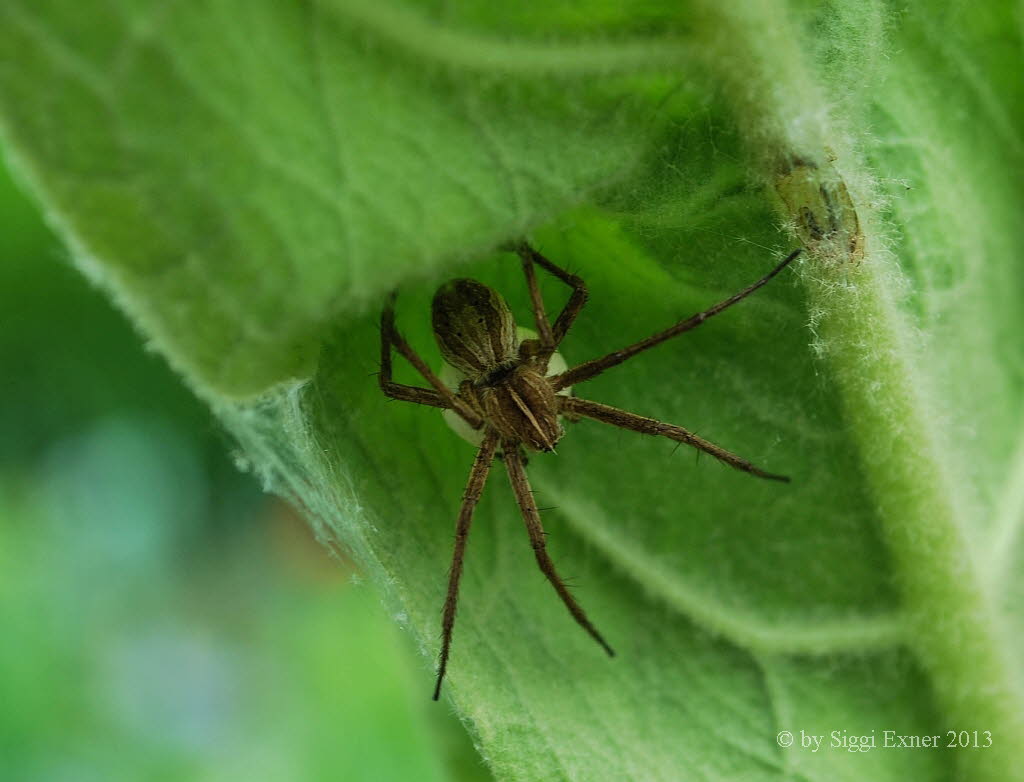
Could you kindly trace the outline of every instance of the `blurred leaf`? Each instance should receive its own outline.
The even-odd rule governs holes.
[[[82,284],[81,276],[70,263],[58,239],[46,229],[39,214],[10,181],[7,170],[0,166],[0,223],[5,227],[0,237],[0,305],[4,327],[0,332],[0,366],[4,367],[0,413],[0,469],[7,473],[27,470],[58,440],[105,416],[135,412],[152,417],[165,417],[202,436],[209,459],[204,469],[218,469],[228,461],[223,454],[223,437],[210,430],[210,413],[180,384],[161,358],[140,349],[138,337],[99,291]],[[233,476],[229,483],[240,484]]]
[[[147,520],[154,550],[131,563],[101,547],[124,530],[124,499],[112,499],[112,513],[104,513],[95,500],[130,480],[124,498],[148,490],[158,498],[179,477],[173,467],[183,454],[168,454],[151,435],[150,422],[123,420],[99,429],[61,454],[73,481],[101,461],[122,467],[94,477],[94,503],[75,503],[66,486],[28,485],[21,488],[0,475],[0,618],[6,634],[0,649],[0,688],[6,704],[0,715],[4,779],[59,780],[215,779],[220,780],[448,780],[427,721],[437,724],[439,715],[410,699],[411,658],[371,590],[357,586],[287,513],[225,534],[223,550],[182,544],[184,530],[170,526],[166,508],[157,508]],[[98,447],[110,435],[134,441],[121,451]],[[283,566],[304,542],[302,568]],[[162,554],[180,566],[173,572],[155,557]],[[180,494],[194,500],[194,487],[179,484]],[[165,459],[163,472],[150,470]]]
[[[890,11],[883,3],[767,3],[730,8],[554,2],[502,16],[484,4],[404,6],[355,2],[291,4],[212,2],[201,4],[110,3],[103,26],[77,4],[7,2],[0,11],[0,38],[20,65],[0,71],[3,129],[24,174],[44,198],[84,269],[112,290],[165,354],[211,402],[271,486],[307,508],[324,540],[343,542],[384,588],[396,615],[434,656],[452,524],[473,451],[447,431],[436,411],[384,403],[374,385],[381,294],[401,281],[400,322],[410,339],[435,363],[425,308],[433,287],[471,257],[474,275],[504,291],[522,319],[528,312],[516,263],[487,249],[534,226],[544,253],[588,278],[593,300],[564,346],[570,362],[602,354],[723,297],[763,273],[787,243],[777,232],[778,213],[810,250],[797,270],[693,334],[575,390],[579,394],[688,426],[771,469],[793,475],[792,486],[767,485],[652,441],[584,422],[573,427],[554,457],[532,459],[530,472],[546,514],[553,554],[620,655],[610,662],[570,621],[537,571],[505,481],[496,473],[473,528],[448,691],[496,774],[507,779],[733,779],[1012,780],[1024,774],[1020,647],[1019,525],[1024,518],[1024,352],[1020,343],[1022,106],[1020,27],[1010,3]],[[947,729],[993,732],[989,749],[850,752],[778,747],[776,732],[943,735]],[[545,279],[551,311],[566,294]]]

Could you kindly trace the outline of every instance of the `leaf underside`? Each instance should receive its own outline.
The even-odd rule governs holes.
[[[756,480],[672,444],[584,421],[570,425],[556,455],[535,455],[528,466],[555,561],[618,656],[610,661],[573,623],[537,569],[501,465],[494,470],[473,526],[446,691],[499,779],[1014,780],[1024,773],[1017,530],[1024,515],[1024,350],[1020,339],[1021,237],[1021,27],[1008,4],[892,11],[885,3],[758,3],[741,10],[563,3],[497,13],[486,4],[311,2],[94,3],[6,1],[0,9],[0,120],[9,155],[67,239],[77,265],[108,290],[224,421],[269,485],[304,506],[322,538],[354,553],[424,650],[423,697],[428,698],[454,520],[473,454],[433,410],[384,400],[377,389],[377,311],[386,292],[399,285],[398,326],[432,365],[439,361],[429,329],[429,295],[448,276],[469,274],[503,291],[523,326],[531,313],[517,260],[493,247],[526,232],[549,258],[586,278],[592,299],[561,349],[573,364],[637,340],[744,287],[799,241],[808,249],[792,271],[699,329],[576,388],[573,393],[685,426],[793,482],[785,486]],[[993,732],[990,749],[803,749],[799,735],[944,735],[947,729]],[[557,311],[568,291],[543,278],[549,313]],[[781,730],[797,733],[796,747],[776,744]],[[420,382],[400,364],[397,380]]]

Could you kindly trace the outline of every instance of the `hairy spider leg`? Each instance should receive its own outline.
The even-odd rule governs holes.
[[[520,242],[512,248],[520,255],[530,295],[541,346],[540,357],[545,371],[547,361],[564,338],[572,324],[585,305],[588,297],[588,292],[584,281],[579,277],[566,271],[553,263],[525,242]],[[556,319],[553,326],[549,325],[533,265],[537,265],[573,289],[569,299]]]
[[[575,416],[583,416],[597,421],[644,434],[662,436],[693,447],[710,455],[732,467],[761,478],[783,482],[790,482],[788,477],[764,471],[746,460],[717,445],[698,436],[684,428],[593,401],[571,397],[559,397],[560,410]]]
[[[433,698],[436,702],[439,697],[449,658],[452,634],[455,619],[460,581],[468,536],[475,508],[480,498],[494,459],[498,441],[498,434],[492,430],[488,430],[474,460],[470,473],[456,525],[455,541],[442,620],[442,643]]]
[[[379,380],[381,389],[387,396],[406,401],[454,410],[474,429],[479,429],[483,422],[455,393],[444,384],[398,332],[394,322],[394,305],[397,294],[391,293],[382,312],[380,325],[381,335],[381,369]],[[392,373],[391,350],[393,346],[436,390],[426,389],[394,383],[391,378]]]
[[[396,383],[392,379],[392,341],[390,337],[391,329],[382,312],[381,325],[381,342],[380,371],[378,377],[380,388],[385,395],[391,398],[414,403],[443,408],[450,407],[437,391],[430,389]]]
[[[614,656],[614,651],[587,617],[583,609],[572,596],[565,584],[558,574],[546,550],[545,534],[523,464],[523,458],[517,442],[505,440],[503,444],[505,466],[525,524],[540,569],[551,584],[575,620],[605,651],[610,656]]]
[[[532,259],[527,252],[520,253],[522,266],[530,298],[542,353],[547,353],[548,349],[553,349],[555,342],[550,322],[547,316],[541,292],[538,284]]]
[[[549,379],[556,391],[589,380],[610,368],[616,366],[637,355],[671,338],[697,327],[710,318],[745,298],[765,284],[778,274],[800,254],[800,249],[793,252],[766,275],[742,290],[708,309],[691,316],[658,333],[624,348],[601,357],[585,362]]]

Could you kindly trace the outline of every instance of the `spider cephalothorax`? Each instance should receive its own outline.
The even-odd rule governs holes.
[[[575,420],[588,418],[645,434],[660,435],[702,450],[731,466],[762,478],[786,482],[787,478],[761,470],[745,460],[683,428],[592,401],[563,395],[566,388],[586,381],[644,351],[697,326],[766,284],[800,253],[794,251],[763,278],[725,300],[639,342],[550,376],[547,365],[588,298],[584,282],[549,261],[524,242],[513,246],[521,258],[537,327],[537,338],[519,341],[513,315],[503,298],[493,289],[475,280],[457,279],[443,285],[432,300],[433,329],[444,360],[464,377],[456,391],[444,384],[395,329],[393,294],[382,314],[381,389],[390,397],[454,411],[470,427],[483,433],[457,520],[455,544],[442,623],[442,641],[434,698],[439,696],[448,661],[463,559],[471,520],[494,458],[500,451],[539,565],[576,621],[610,654],[614,653],[564,585],[546,551],[544,533],[526,474],[522,448],[551,452],[564,433],[559,416]],[[573,288],[570,299],[553,323],[548,320],[535,275],[535,264]],[[398,350],[433,387],[428,389],[392,382],[391,348]]]

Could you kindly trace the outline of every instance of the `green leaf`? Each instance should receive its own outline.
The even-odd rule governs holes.
[[[628,73],[644,67],[668,67],[684,58],[666,42],[647,50],[640,42],[552,50],[546,67],[538,67],[536,45],[489,51],[489,39],[464,36],[462,47],[437,39],[434,27],[408,12],[383,15],[368,4],[211,3],[174,10],[149,2],[105,3],[104,25],[93,24],[77,3],[11,4],[2,8],[7,68],[3,80],[6,136],[34,149],[21,159],[27,176],[52,196],[60,226],[73,239],[85,270],[111,287],[140,324],[199,386],[238,397],[313,372],[319,344],[335,319],[374,308],[382,293],[409,276],[421,278],[519,231],[581,197],[586,189],[617,175],[641,147],[653,101],[662,99],[667,87],[644,81],[644,94],[635,96]],[[594,72],[606,78],[589,90],[565,90]],[[469,71],[474,51],[488,55]]]
[[[535,455],[529,467],[556,561],[577,586],[576,595],[620,654],[611,661],[573,624],[537,569],[499,463],[472,530],[447,691],[499,779],[1013,780],[1024,775],[1019,526],[1024,519],[1024,352],[1019,335],[1024,238],[1018,229],[1024,161],[1021,28],[1009,3],[893,10],[881,3],[756,2],[732,8],[553,2],[498,14],[487,4],[401,6],[394,3],[107,3],[102,26],[74,4],[7,1],[0,10],[0,40],[18,66],[0,69],[2,126],[12,156],[70,242],[79,265],[118,298],[144,332],[214,407],[269,486],[304,505],[324,541],[352,550],[424,649],[423,697],[428,698],[454,518],[474,451],[448,430],[435,410],[385,402],[376,387],[378,310],[385,292],[400,284],[399,326],[435,365],[427,308],[434,287],[452,274],[471,274],[503,291],[523,323],[530,312],[517,262],[492,248],[527,231],[550,258],[587,278],[592,300],[563,346],[571,364],[625,345],[732,293],[767,271],[797,236],[809,250],[792,272],[690,334],[575,389],[574,393],[683,425],[794,481],[788,487],[758,481],[660,442],[586,421],[572,425],[556,456]],[[947,730],[991,732],[991,747],[947,749]],[[884,748],[885,733],[939,737],[939,749]],[[801,736],[832,734],[848,747],[803,748]],[[550,312],[567,294],[554,280],[543,280]],[[848,752],[849,737],[875,735],[875,749]],[[779,747],[778,731],[795,733],[795,746]]]

